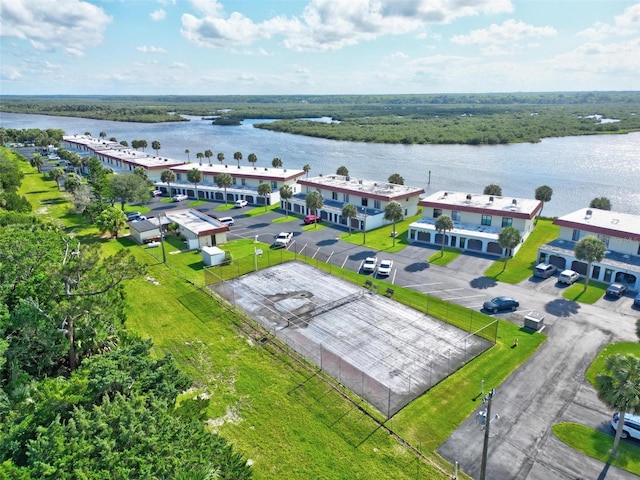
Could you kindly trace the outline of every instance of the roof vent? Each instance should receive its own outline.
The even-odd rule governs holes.
[[[472,196],[471,194],[467,194],[466,197],[466,202],[469,203],[471,202]]]
[[[489,196],[489,202],[492,203],[493,203],[494,199],[494,198],[493,196]]]
[[[266,171],[268,171],[268,168],[266,167],[263,169]]]
[[[346,176],[345,179],[346,181],[350,181],[350,177],[348,176]]]
[[[225,165],[225,168],[228,168],[228,165]]]
[[[513,206],[517,205],[517,199],[512,199],[512,204]]]
[[[593,212],[591,211],[593,210],[590,209],[586,210],[585,218],[586,216],[586,218],[590,218],[591,217]]]

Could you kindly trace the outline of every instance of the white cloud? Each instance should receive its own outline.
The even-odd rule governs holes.
[[[623,14],[616,16],[614,20],[617,27],[627,29],[631,31],[636,32],[640,30],[640,3],[636,3],[638,4],[632,6],[625,10]]]
[[[239,45],[248,45],[259,39],[268,39],[277,35],[283,37],[282,46],[295,51],[314,50],[336,50],[365,41],[369,41],[384,35],[400,35],[423,29],[426,25],[437,23],[448,23],[460,17],[512,12],[511,0],[484,0],[452,2],[445,0],[311,0],[304,9],[300,17],[287,18],[279,16],[257,23],[237,11],[226,16],[223,6],[216,0],[192,0],[192,4],[200,16],[187,13],[182,16],[182,34],[196,45],[208,47],[233,47]]]
[[[167,50],[161,47],[149,46],[144,45],[146,46],[140,46],[135,49],[143,53],[167,53]]]
[[[68,55],[81,56],[86,46],[98,45],[102,42],[104,30],[113,19],[100,8],[88,2],[79,0],[15,0],[3,1],[0,10],[0,21],[2,28],[0,35],[29,41],[35,48],[46,49],[63,49]]]
[[[153,21],[158,21],[162,20],[166,18],[166,12],[162,8],[151,13],[150,16]]]
[[[451,38],[451,42],[462,45],[476,45],[491,44],[495,45],[506,44],[511,44],[527,38],[535,37],[549,37],[557,35],[557,31],[552,27],[547,26],[543,27],[536,27],[523,22],[511,19],[506,21],[501,25],[493,24],[489,27],[485,29],[474,30],[469,35],[456,35]]]

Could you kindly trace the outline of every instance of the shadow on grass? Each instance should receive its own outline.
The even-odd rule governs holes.
[[[555,299],[545,305],[545,311],[553,315],[561,317],[566,317],[577,314],[581,306],[576,302],[565,299]]]
[[[498,282],[493,278],[482,276],[484,277],[478,277],[474,279],[469,282],[471,287],[477,289],[485,289],[490,288],[496,286]]]
[[[199,261],[193,263],[187,264],[188,265],[186,266],[195,271],[202,271],[204,267],[203,265],[204,265],[202,261],[201,260],[197,260]]]
[[[39,204],[46,205],[50,205],[67,204],[68,202],[69,201],[65,198],[61,198],[57,197],[59,198],[46,198],[41,200]]]

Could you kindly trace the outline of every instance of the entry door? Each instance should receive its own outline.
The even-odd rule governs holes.
[[[603,280],[606,283],[610,283],[612,276],[613,272],[612,270],[607,268],[606,270],[605,268],[605,274]]]

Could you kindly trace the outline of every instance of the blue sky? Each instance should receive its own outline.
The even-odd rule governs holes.
[[[167,0],[0,0],[0,94],[173,94],[177,95],[458,93],[538,91],[636,90],[640,89],[640,0]]]

